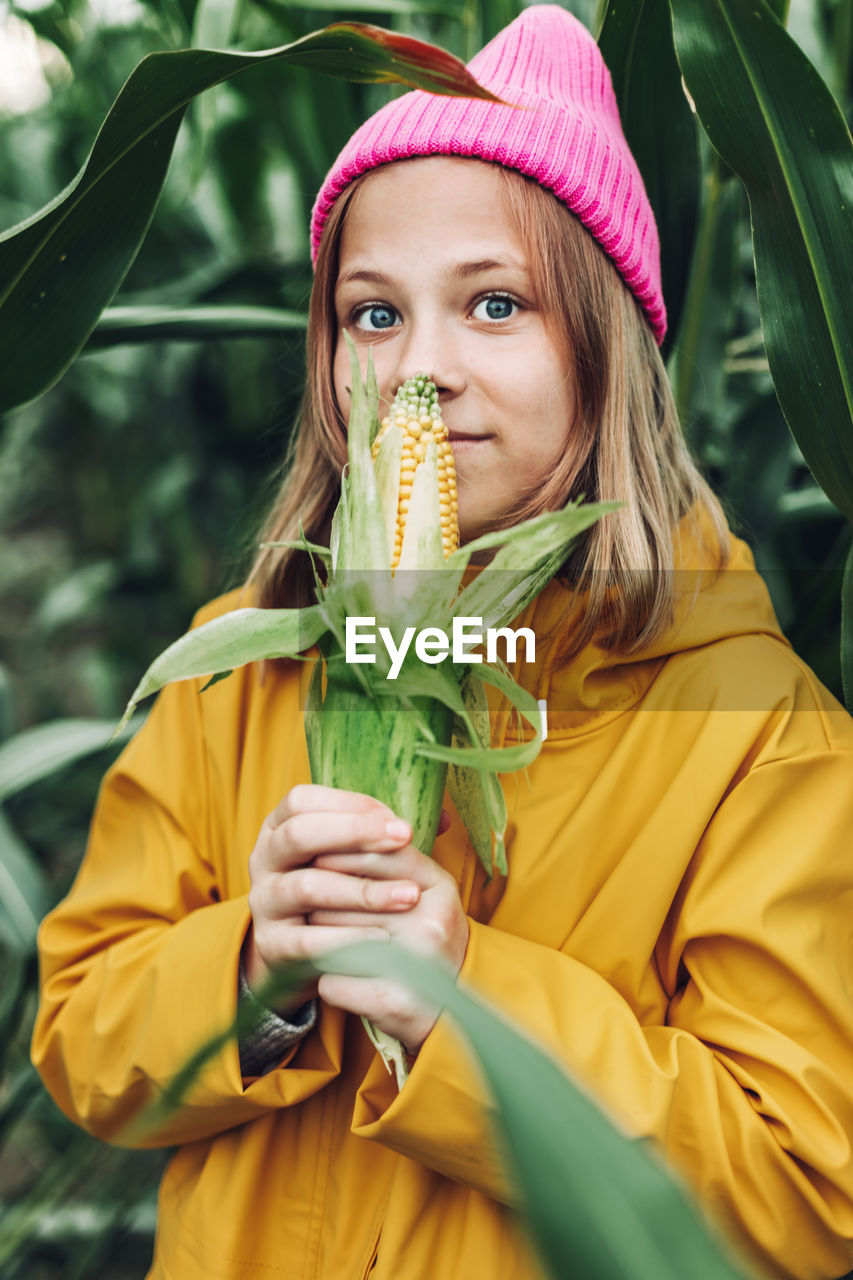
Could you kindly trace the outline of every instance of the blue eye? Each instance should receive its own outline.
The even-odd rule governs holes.
[[[485,319],[495,321],[505,320],[511,317],[519,306],[511,297],[501,294],[492,294],[480,300],[474,309],[473,314],[474,318],[480,320]]]
[[[355,317],[355,323],[358,328],[369,332],[393,328],[398,323],[398,315],[394,309],[385,305],[377,304],[366,307],[358,312]]]

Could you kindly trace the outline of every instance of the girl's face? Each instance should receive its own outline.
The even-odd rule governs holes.
[[[349,207],[342,234],[335,302],[338,331],[333,370],[335,394],[345,417],[350,405],[350,370],[344,330],[354,341],[364,372],[371,347],[383,405],[389,404],[399,384],[414,374],[424,373],[435,381],[456,462],[461,540],[465,542],[495,527],[500,516],[549,477],[569,446],[575,392],[563,356],[538,304],[524,246],[505,209],[499,172],[492,164],[444,156],[414,159],[381,167],[368,175]]]

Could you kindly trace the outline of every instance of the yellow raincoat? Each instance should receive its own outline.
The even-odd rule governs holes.
[[[461,977],[557,1054],[628,1132],[650,1140],[683,1175],[760,1275],[828,1280],[853,1268],[853,722],[787,647],[746,548],[737,543],[730,569],[684,582],[687,598],[669,636],[639,660],[619,660],[592,646],[566,667],[554,662],[555,645],[541,640],[523,682],[548,705],[549,738],[528,776],[507,775],[509,878],[487,883],[457,817],[434,855],[456,878],[472,930]],[[540,1274],[514,1218],[481,1084],[447,1018],[438,1020],[400,1094],[355,1018],[322,1006],[316,1028],[265,1077],[242,1079],[235,1044],[204,1070],[184,1107],[161,1125],[149,1144],[178,1146],[163,1180],[153,1276],[160,1280],[362,1280],[527,1280]],[[266,673],[244,668],[198,697],[199,681],[170,687],[105,781],[86,858],[70,895],[42,926],[43,997],[32,1052],[46,1084],[64,1111],[99,1136],[113,1140],[198,1047],[235,1015],[240,951],[249,920],[247,862],[262,821],[288,789],[310,777],[299,717],[306,668],[292,664]],[[523,619],[540,637],[560,626],[568,594],[552,582]],[[203,620],[237,605],[233,595],[204,610]]]

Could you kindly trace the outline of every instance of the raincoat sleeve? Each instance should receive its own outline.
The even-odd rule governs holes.
[[[206,1063],[179,1107],[152,1120],[147,1112],[199,1048],[230,1025],[237,1011],[240,953],[250,920],[247,892],[232,894],[224,883],[232,821],[223,812],[235,785],[220,776],[206,745],[198,680],[166,687],[140,731],[104,779],[84,861],[70,893],[43,922],[39,936],[42,994],[32,1045],[33,1060],[53,1098],[67,1115],[101,1138],[124,1145],[166,1146],[204,1138],[310,1096],[339,1074],[340,1054],[327,1047],[322,1027],[311,1033],[310,1065],[243,1079],[235,1039]],[[281,1065],[289,1065],[300,1051],[298,1042],[283,1052]]]
[[[627,1134],[647,1139],[682,1173],[710,1214],[736,1238],[763,1274],[827,1280],[853,1268],[853,988],[853,753],[847,745],[754,764],[723,799],[688,869],[653,958],[670,995],[668,1014],[651,1026],[606,979],[569,955],[474,920],[459,981],[481,995],[558,1058]],[[366,1081],[358,1101],[354,1131],[492,1196],[510,1200],[481,1079],[462,1050],[458,1033],[443,1014],[425,1042],[409,1080],[399,1094],[375,1077]],[[630,938],[630,922],[613,921]]]

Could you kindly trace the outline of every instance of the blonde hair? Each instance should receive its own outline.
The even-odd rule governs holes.
[[[720,507],[688,454],[659,350],[641,308],[600,246],[572,213],[548,191],[514,171],[499,166],[506,208],[524,243],[537,301],[565,355],[566,373],[575,387],[575,415],[570,431],[571,447],[543,487],[521,495],[495,526],[507,527],[583,495],[587,501],[619,500],[623,505],[586,532],[562,569],[561,577],[585,593],[585,606],[572,626],[566,652],[575,653],[592,640],[609,649],[629,654],[656,640],[671,622],[676,602],[674,529],[688,515],[698,524],[706,513],[714,562],[721,568],[728,554],[728,532]],[[332,364],[337,336],[334,302],[341,234],[348,208],[368,173],[354,181],[337,201],[324,228],[309,311],[306,390],[281,487],[263,529],[264,542],[297,538],[300,519],[307,539],[326,544],[346,456],[346,427],[333,393]],[[305,552],[278,549],[262,549],[249,576],[263,607],[299,606],[313,600],[313,577]]]

